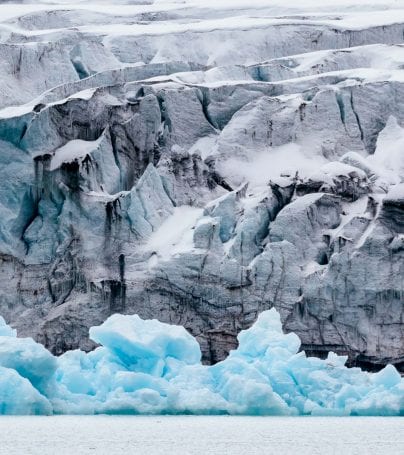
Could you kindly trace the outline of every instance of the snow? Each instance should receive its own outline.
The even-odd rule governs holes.
[[[214,147],[217,138],[214,136],[207,136],[201,138],[189,149],[188,154],[192,154],[196,153],[200,155],[203,160],[209,156]]]
[[[187,206],[180,206],[174,208],[173,212],[150,237],[147,243],[146,248],[156,254],[163,259],[167,259],[172,256],[193,248],[193,227],[202,215],[203,209]]]
[[[22,5],[10,3],[0,5],[0,13],[1,21],[7,21],[20,16],[41,11],[54,10],[64,10],[75,9],[79,12],[83,11],[85,12],[92,11],[112,15],[117,15],[116,6],[109,1],[89,1],[75,0],[65,1],[61,0],[49,1],[43,0],[34,4],[27,3]],[[147,1],[131,5],[119,4],[119,15],[123,16],[158,11],[162,9],[158,4],[141,4]],[[164,10],[176,9],[179,6],[174,2],[170,4],[165,5]]]
[[[391,183],[393,184],[400,183],[404,177],[404,129],[398,123],[396,117],[390,116],[384,128],[379,134],[377,139],[376,148],[374,155],[369,156],[368,160],[372,166],[378,169],[379,173]]]
[[[342,162],[331,162],[322,166],[320,170],[310,175],[310,179],[314,181],[321,181],[325,182],[329,184],[333,184],[335,179],[339,177],[349,177],[350,175],[354,175],[360,178],[366,178],[366,173],[362,170]]]
[[[330,234],[332,238],[336,238],[344,230],[345,226],[349,224],[355,217],[361,216],[365,216],[367,207],[369,202],[368,196],[364,196],[355,201],[351,203],[342,203],[343,210],[343,214],[341,216],[341,223],[337,228],[328,230],[328,234]]]
[[[389,191],[386,196],[385,199],[390,200],[398,200],[404,202],[404,182],[400,184],[394,185],[390,187]]]
[[[128,36],[159,36],[218,31],[249,30],[264,30],[271,26],[290,25],[311,25],[343,30],[347,29],[358,30],[373,26],[381,26],[399,23],[404,19],[404,10],[398,1],[390,0],[374,0],[370,2],[355,2],[351,0],[340,0],[324,2],[307,0],[301,1],[296,5],[285,5],[284,1],[246,0],[218,2],[211,0],[157,1],[135,2],[135,4],[120,4],[118,11],[113,2],[101,1],[59,1],[42,1],[35,5],[18,5],[12,4],[0,5],[0,31],[7,35],[20,34],[33,39],[44,40],[51,34],[75,31],[85,34],[92,34],[104,37],[105,44],[115,37]],[[95,14],[105,15],[104,22],[94,21],[83,25],[79,20],[75,27],[58,28],[59,24],[53,28],[51,22],[48,29],[25,29],[15,18],[44,11],[63,11],[74,10],[78,18],[85,17],[91,18]],[[234,48],[230,40],[228,47],[223,43],[218,47],[216,59],[231,61],[231,55]],[[173,14],[173,18],[168,21],[139,20],[136,15],[162,13]],[[163,50],[155,56],[154,61],[166,61]],[[209,64],[213,64],[215,59],[210,59]],[[134,17],[133,21],[128,21],[129,17]]]
[[[322,164],[328,162],[323,157],[316,155],[310,155],[309,151],[309,147],[303,147],[295,143],[288,144],[276,147],[270,147],[266,150],[254,152],[249,161],[242,159],[229,157],[222,165],[223,174],[228,175],[238,183],[248,181],[251,191],[257,192],[266,186],[271,179],[275,179],[282,175],[287,175],[293,177],[297,172],[300,178],[309,177],[314,170],[320,168]]]
[[[149,414],[172,413],[258,415],[400,415],[404,410],[404,380],[393,366],[389,365],[379,372],[373,374],[344,366],[347,358],[330,352],[326,360],[308,357],[300,351],[300,339],[293,333],[283,334],[279,313],[274,309],[261,313],[252,328],[241,332],[238,337],[239,345],[225,360],[213,366],[204,366],[200,363],[201,353],[197,341],[183,327],[165,324],[155,320],[143,320],[138,316],[113,315],[100,326],[90,328],[90,337],[102,346],[91,352],[70,351],[57,358],[31,339],[18,339],[11,330],[0,337],[0,414],[96,414],[100,413]]]
[[[5,119],[22,116],[31,112],[36,105],[40,103],[42,98],[45,94],[50,92],[52,90],[48,90],[48,91],[28,103],[22,105],[16,106],[10,106],[0,109],[0,119]],[[73,94],[70,96],[57,101],[52,103],[48,103],[47,107],[48,106],[63,105],[67,101],[71,99],[81,99],[86,101],[90,100],[95,93],[96,89],[86,89]]]
[[[64,163],[70,163],[75,161],[84,158],[98,147],[101,141],[101,138],[94,141],[74,140],[70,141],[63,146],[56,150],[54,155],[52,158],[50,166],[50,170],[54,170],[60,167]]]
[[[185,24],[180,21],[168,23],[162,28],[161,24],[147,23],[143,24],[135,23],[130,25],[117,23],[111,24],[76,27],[80,31],[111,35],[118,34],[129,34],[127,35],[178,33],[189,31],[202,31],[218,29],[261,27],[277,24],[307,24],[330,25],[340,28],[361,29],[375,24],[380,25],[394,24],[402,20],[404,12],[398,3],[392,0],[378,1],[373,0],[369,5],[361,2],[360,11],[355,11],[359,4],[350,0],[340,0],[332,2],[327,2],[326,6],[318,0],[300,2],[298,7],[285,6],[284,2],[280,1],[269,2],[262,0],[217,2],[211,0],[205,1],[186,0],[180,3],[172,1],[151,1],[149,5],[119,5],[119,16],[125,16],[149,12],[174,11],[180,14],[188,9],[198,11],[202,9],[210,9],[211,13],[206,20]],[[79,13],[93,11],[117,17],[116,7],[106,2],[67,2],[57,1],[33,5],[1,5],[0,10],[0,16],[3,22],[25,13],[48,10],[74,9]],[[277,14],[305,14],[310,14],[309,18],[300,19],[296,18],[275,18],[270,16]],[[24,30],[26,35],[37,35],[49,33],[50,30],[40,30],[28,31]],[[227,13],[227,17],[221,18],[215,18],[214,13],[219,11]],[[251,17],[244,13],[254,11]],[[335,19],[335,9],[339,13]],[[264,14],[257,14],[261,9]],[[381,9],[373,12],[372,9]],[[16,26],[14,31],[19,31]]]
[[[96,90],[97,89],[86,89],[81,91],[80,91],[72,95],[68,98],[66,99],[79,99],[88,101],[89,100],[92,98]]]

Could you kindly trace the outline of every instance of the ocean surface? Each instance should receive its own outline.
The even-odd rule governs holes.
[[[155,416],[151,417],[129,416],[54,416],[52,417],[0,417],[0,454],[15,455],[25,455],[36,454],[40,455],[125,454],[147,455],[162,454],[166,455],[197,454],[249,454],[281,455],[294,454],[344,454],[384,454],[404,454],[404,418],[357,417],[345,418],[317,417],[271,417],[189,416]]]

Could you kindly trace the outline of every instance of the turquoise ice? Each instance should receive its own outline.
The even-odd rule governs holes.
[[[100,326],[90,328],[90,337],[101,346],[89,353],[77,350],[55,357],[42,346],[31,339],[19,339],[0,317],[0,414],[178,414],[182,413],[203,414],[262,415],[404,415],[404,380],[393,366],[389,365],[376,374],[345,367],[346,357],[330,353],[325,360],[307,357],[300,349],[300,340],[294,333],[283,334],[279,313],[274,309],[262,313],[251,328],[240,333],[238,337],[239,345],[225,360],[213,366],[202,366],[199,344],[183,327],[165,324],[155,320],[143,320],[138,316],[113,315]]]

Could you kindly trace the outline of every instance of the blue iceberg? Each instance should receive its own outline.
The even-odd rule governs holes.
[[[285,415],[404,415],[404,380],[393,366],[389,365],[379,372],[374,374],[345,366],[346,358],[330,352],[326,360],[308,357],[300,350],[300,340],[294,333],[283,334],[279,314],[273,309],[261,314],[253,327],[238,334],[239,347],[230,353],[227,359],[213,366],[202,366],[199,343],[182,327],[165,324],[155,320],[143,320],[137,316],[114,315],[101,325],[90,329],[90,337],[101,346],[89,353],[78,350],[70,351],[57,358],[31,339],[19,339],[0,317],[0,414],[182,414]]]

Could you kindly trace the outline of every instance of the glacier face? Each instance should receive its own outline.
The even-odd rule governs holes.
[[[185,326],[200,343],[204,362],[215,363],[237,346],[237,333],[251,326],[261,312],[273,307],[279,311],[284,331],[297,333],[306,352],[325,358],[329,350],[348,357],[348,364],[376,370],[390,362],[404,369],[404,68],[404,9],[393,0],[372,0],[365,6],[349,0],[322,2],[306,0],[287,8],[282,0],[190,1],[179,3],[161,0],[111,6],[111,2],[53,2],[0,5],[0,284],[0,313],[21,336],[31,336],[56,354],[78,348],[89,351],[96,346],[87,331],[115,313],[135,314]]]
[[[90,328],[90,338],[102,345],[90,353],[77,350],[68,352],[57,358],[31,339],[17,338],[11,329],[0,337],[0,414],[183,414],[280,415],[404,415],[404,380],[393,366],[389,365],[377,373],[367,373],[358,368],[344,367],[347,358],[330,352],[325,360],[306,356],[304,352],[299,352],[300,341],[296,334],[283,334],[279,313],[274,308],[261,313],[252,327],[238,334],[239,346],[223,361],[211,366],[200,364],[201,352],[199,344],[183,327],[165,324],[155,320],[143,320],[137,315],[112,315],[102,325]]]

